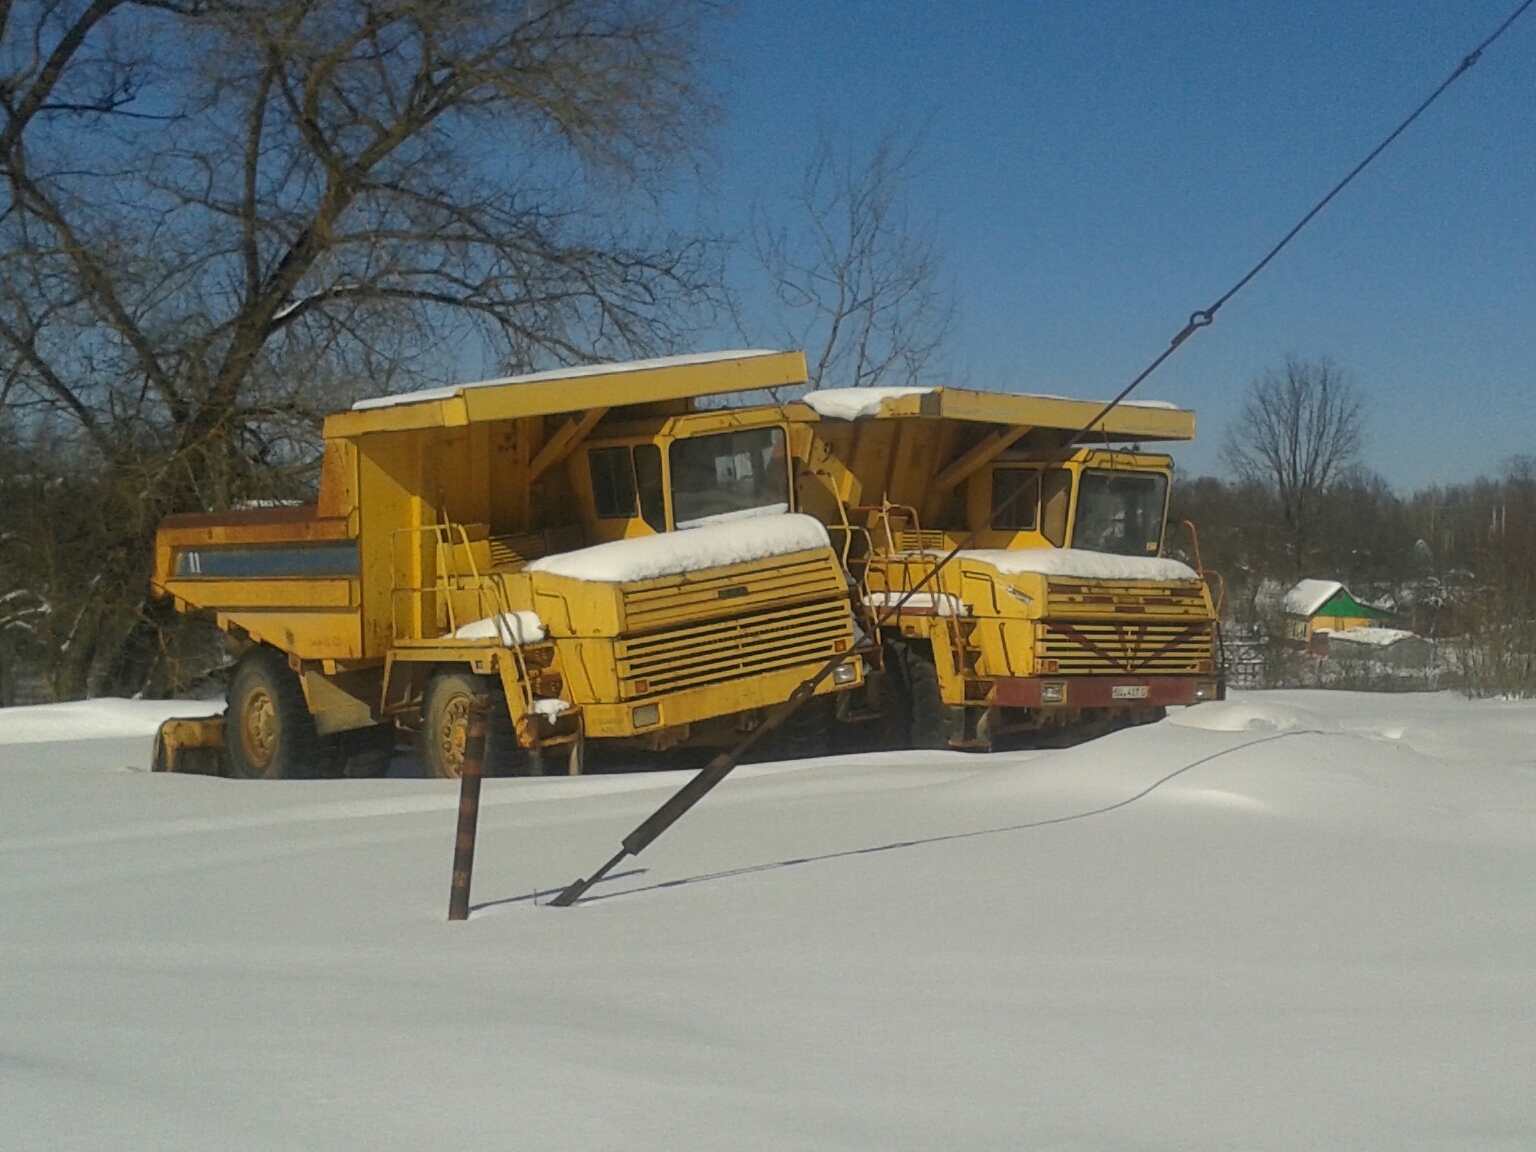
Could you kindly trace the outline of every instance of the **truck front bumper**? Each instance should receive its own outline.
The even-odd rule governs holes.
[[[1156,676],[1106,675],[1099,676],[999,677],[994,682],[991,702],[997,706],[1034,709],[1059,707],[1082,708],[1187,705],[1225,698],[1225,683],[1216,676]]]
[[[619,703],[579,703],[585,733],[589,738],[642,736],[661,729],[708,720],[741,712],[771,707],[786,701],[800,683],[814,675],[823,665],[818,662],[711,685]],[[840,667],[845,670],[823,680],[815,689],[818,696],[861,686],[865,670],[861,656],[850,654]]]

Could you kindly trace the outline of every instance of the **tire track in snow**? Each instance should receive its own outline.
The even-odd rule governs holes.
[[[1176,778],[1194,769],[1243,750],[1297,736],[1327,734],[1313,729],[1290,729],[1214,752],[1168,773],[1129,797],[1086,811],[1008,826],[941,835],[772,862],[677,879],[584,897],[579,903],[584,905],[595,902],[796,866],[878,854],[897,850],[1009,833],[1067,823],[1107,814],[1134,804]],[[523,903],[531,898],[525,895],[502,901],[490,901],[475,907],[477,912],[503,904]]]

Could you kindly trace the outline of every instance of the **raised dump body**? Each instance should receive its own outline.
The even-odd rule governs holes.
[[[1216,660],[1216,605],[1201,573],[1163,555],[1171,460],[1139,449],[1141,443],[1190,439],[1194,414],[1165,406],[1125,405],[1110,412],[1091,437],[1097,445],[1062,454],[1061,446],[1103,408],[1096,402],[935,388],[830,390],[812,393],[787,408],[803,429],[796,438],[801,506],[825,522],[876,617],[897,608],[882,627],[888,700],[903,720],[898,738],[929,746],[989,747],[1000,735],[1092,721],[1145,720],[1172,704],[1190,704],[1222,695]],[[940,560],[963,543],[966,549],[933,576]]]
[[[546,749],[568,745],[574,771],[586,739],[625,741],[653,749],[722,742],[751,727],[827,661],[850,653],[818,690],[825,695],[860,684],[848,580],[821,522],[793,511],[787,416],[774,410],[747,422],[727,411],[691,412],[694,398],[803,382],[805,361],[800,353],[741,352],[575,369],[364,402],[327,420],[320,494],[316,505],[167,518],[158,535],[155,586],[185,611],[208,611],[246,648],[233,674],[223,739],[231,772],[264,776],[383,767],[398,726],[416,735],[431,771],[454,776],[462,760],[469,703],[477,694],[491,701],[487,759],[503,771],[539,771]]]

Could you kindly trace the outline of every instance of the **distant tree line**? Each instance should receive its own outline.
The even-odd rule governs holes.
[[[812,348],[817,370],[842,383],[908,383],[931,370],[952,316],[929,223],[908,212],[904,184],[916,161],[917,141],[892,132],[868,150],[814,143],[798,199],[754,214],[748,262],[772,298],[766,315],[743,316],[727,273],[732,242],[690,216],[721,109],[707,62],[706,26],[722,9],[714,0],[55,0],[0,6],[0,702],[106,693],[162,695],[196,688],[221,658],[202,622],[184,620],[147,596],[154,528],[166,514],[314,497],[322,417],[362,396],[551,366],[694,350],[700,335],[736,325],[750,341],[791,331]]]
[[[1340,580],[1360,598],[1390,606],[1403,626],[1453,645],[1459,679],[1473,693],[1536,692],[1536,458],[1509,460],[1497,474],[1465,483],[1430,486],[1403,496],[1358,463],[1364,420],[1359,392],[1335,364],[1294,360],[1256,380],[1225,445],[1231,476],[1182,479],[1175,484],[1170,519],[1196,524],[1203,565],[1221,572],[1226,590],[1225,616],[1234,623],[1277,629],[1280,593],[1303,576]],[[1175,534],[1179,551],[1192,555],[1186,538]]]

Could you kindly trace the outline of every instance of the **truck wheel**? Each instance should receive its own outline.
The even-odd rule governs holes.
[[[461,774],[470,700],[477,695],[487,696],[487,733],[483,773],[487,776],[527,775],[530,770],[530,759],[518,743],[503,690],[499,682],[469,672],[451,671],[436,673],[428,683],[423,702],[422,754],[429,776],[441,778],[458,778]]]
[[[947,709],[942,700],[936,667],[930,658],[903,640],[887,639],[884,645],[884,669],[881,706],[883,736],[882,745],[888,749],[947,749],[950,726]]]
[[[816,696],[802,704],[793,715],[762,740],[757,759],[768,761],[803,759],[827,755],[831,747],[831,738],[836,721],[835,712],[836,699],[832,696]]]
[[[322,756],[313,718],[308,709],[299,679],[288,666],[286,658],[275,649],[258,645],[241,658],[230,680],[225,738],[231,775],[236,778],[251,779],[305,778],[315,775]]]
[[[337,766],[341,775],[350,778],[365,778],[384,776],[388,771],[393,758],[395,743],[395,730],[393,724],[383,724],[342,733],[337,750]]]
[[[915,749],[947,749],[949,745],[947,734],[949,726],[945,706],[942,699],[936,666],[931,660],[907,647],[904,652],[906,683],[909,695],[911,747]]]

